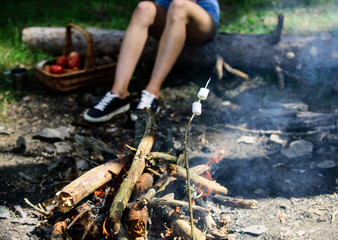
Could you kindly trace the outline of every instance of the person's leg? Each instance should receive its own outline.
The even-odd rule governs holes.
[[[166,9],[162,6],[160,6],[149,1],[141,1],[138,5],[134,12],[131,20],[124,37],[120,51],[115,75],[115,79],[111,91],[116,94],[121,98],[125,98],[129,95],[128,88],[130,81],[143,50],[148,37],[148,30],[152,25],[153,32],[157,34],[162,32],[164,27],[166,13]]]
[[[193,42],[204,42],[210,40],[214,36],[216,29],[216,24],[208,13],[200,6],[193,2],[185,0],[173,0],[168,10],[165,27],[162,35],[160,39],[159,47],[156,58],[151,78],[146,88],[149,93],[153,94],[158,98],[160,90],[162,84],[181,52],[186,41]]]
[[[115,79],[111,91],[107,92],[97,105],[85,112],[84,117],[85,120],[91,122],[102,122],[110,120],[111,118],[120,113],[128,111],[130,107],[130,103],[128,88],[129,83],[138,61],[140,57],[147,39],[150,26],[159,35],[162,33],[164,26],[165,18],[167,10],[164,7],[149,1],[141,1],[134,12],[130,23],[126,31],[120,51],[119,57],[115,74]]]

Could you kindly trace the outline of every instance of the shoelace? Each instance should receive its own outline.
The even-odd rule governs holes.
[[[117,95],[110,92],[107,92],[103,98],[101,100],[94,108],[99,110],[104,111],[105,107],[111,102],[113,98],[117,97]]]
[[[152,94],[145,90],[143,90],[142,93],[140,101],[137,107],[137,109],[143,109],[145,108],[150,109],[152,103],[155,97],[156,96]]]

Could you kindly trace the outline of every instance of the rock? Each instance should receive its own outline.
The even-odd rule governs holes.
[[[317,164],[317,167],[320,168],[326,169],[331,168],[333,168],[337,166],[337,165],[334,160],[325,160]]]
[[[17,151],[21,152],[25,152],[26,148],[26,141],[24,137],[21,136],[17,139],[16,143]]]
[[[14,208],[15,214],[21,218],[25,218],[26,217],[26,213],[25,213],[20,205],[15,205]]]
[[[298,140],[291,142],[290,147],[286,149],[283,149],[281,150],[282,154],[288,158],[293,158],[306,156],[310,156],[312,157],[313,148],[313,144],[310,142],[303,140]]]
[[[74,128],[72,127],[66,127],[62,126],[58,128],[46,128],[44,129],[40,132],[36,133],[33,137],[33,139],[38,139],[46,141],[53,141],[51,142],[61,141],[65,140],[65,139],[70,137],[70,133],[74,131]]]
[[[60,154],[65,153],[69,153],[67,152],[71,151],[72,148],[68,143],[64,142],[56,142],[57,143],[54,143],[55,148],[56,146],[56,152]]]
[[[237,138],[237,143],[241,143],[252,144],[256,143],[258,140],[258,138],[254,136],[244,136],[240,137],[238,140]]]
[[[264,225],[254,225],[241,229],[242,232],[250,234],[255,235],[257,236],[262,234],[268,230]]]
[[[10,212],[8,208],[6,206],[0,205],[0,219],[6,219],[10,218]]]
[[[55,149],[54,147],[48,146],[44,146],[43,151],[47,153],[54,153]]]
[[[270,138],[270,141],[280,144],[284,147],[285,145],[286,147],[287,141],[288,140],[285,140],[281,139],[279,135],[275,134],[271,134],[269,140]]]

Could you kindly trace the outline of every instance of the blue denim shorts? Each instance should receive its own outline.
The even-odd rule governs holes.
[[[196,3],[208,12],[216,23],[216,26],[218,26],[220,14],[220,10],[219,5],[217,0],[197,0],[197,2]],[[156,4],[157,3],[163,6],[168,9],[169,6],[172,0],[156,0]]]

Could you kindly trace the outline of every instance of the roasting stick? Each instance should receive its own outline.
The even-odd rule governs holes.
[[[200,105],[201,98],[199,98],[198,102],[193,104],[193,114],[190,119],[186,127],[184,137],[184,146],[185,160],[187,179],[188,194],[189,204],[190,219],[191,227],[191,236],[193,240],[195,240],[194,233],[193,213],[192,208],[191,185],[190,187],[190,177],[189,162],[187,148],[187,136],[188,130],[193,119],[196,114],[198,114],[194,112],[198,112],[200,115],[201,109],[201,103]],[[207,89],[207,87],[211,79],[212,78],[209,78],[204,89]]]

